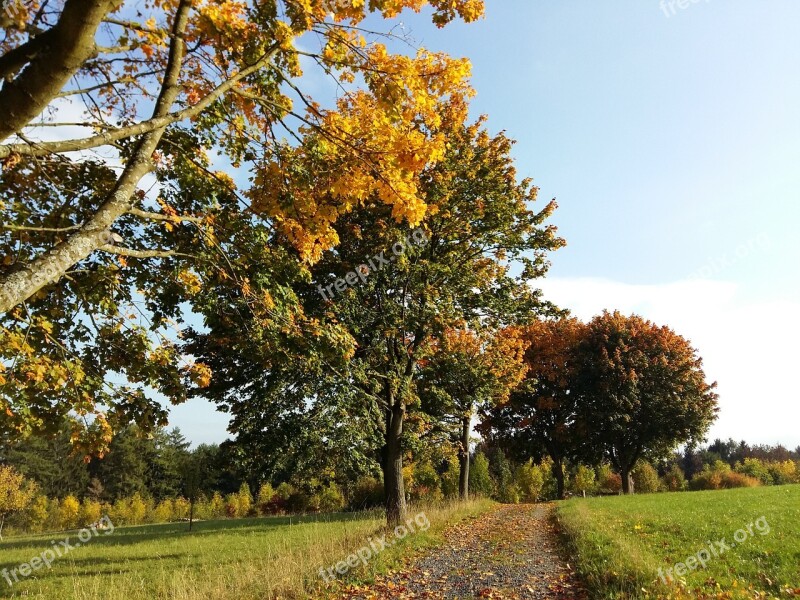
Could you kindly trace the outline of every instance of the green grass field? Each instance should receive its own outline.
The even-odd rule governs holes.
[[[557,515],[571,553],[575,556],[577,568],[598,598],[619,599],[664,597],[687,598],[800,598],[800,485],[718,491],[575,499],[559,504]],[[685,563],[683,576],[674,572],[676,563]],[[672,581],[666,571],[672,567]],[[710,540],[714,550],[708,549]]]
[[[298,518],[285,517],[199,522],[190,534],[186,523],[119,528],[107,535],[102,533],[52,563],[52,568],[43,567],[12,586],[0,574],[0,598],[17,598],[133,600],[163,598],[186,600],[234,598],[241,599],[300,598],[320,595],[315,589],[322,581],[317,571],[344,559],[383,531],[383,514],[378,512],[324,515]],[[429,530],[410,535],[397,545],[382,552],[365,567],[354,569],[348,576],[362,580],[394,563],[411,550],[435,544],[447,524],[487,510],[493,504],[487,501],[477,501],[461,506],[456,505],[423,509],[430,523]],[[62,540],[69,534],[9,538],[0,544],[0,570],[17,568]],[[77,532],[69,532],[71,544],[77,541]],[[409,516],[413,517],[421,509],[410,509]]]

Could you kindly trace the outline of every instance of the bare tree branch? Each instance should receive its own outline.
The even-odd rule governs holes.
[[[168,215],[161,213],[146,211],[132,207],[127,213],[138,217],[150,220],[161,221],[175,223],[186,221],[201,224],[204,220],[199,217],[195,217],[187,215]]]
[[[143,258],[165,258],[178,256],[196,258],[194,255],[172,251],[162,250],[137,250],[108,244],[99,247],[98,249],[105,252],[128,257]]]

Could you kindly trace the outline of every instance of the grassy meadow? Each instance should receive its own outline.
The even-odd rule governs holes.
[[[319,568],[331,566],[366,544],[369,538],[384,532],[384,517],[381,511],[358,513],[196,522],[192,533],[184,523],[117,528],[107,536],[103,531],[90,541],[53,562],[51,568],[42,567],[29,577],[11,586],[0,575],[0,598],[18,598],[136,600],[163,598],[182,600],[237,598],[241,600],[254,599],[319,597]],[[430,524],[428,531],[415,533],[371,560],[366,567],[355,569],[349,574],[351,578],[365,579],[399,561],[402,554],[438,543],[440,534],[447,524],[484,512],[493,505],[488,501],[475,501],[462,506],[457,504],[409,509],[409,518],[424,510]],[[0,570],[18,567],[69,535],[72,543],[77,541],[77,531],[69,533],[10,538],[0,543]]]
[[[800,598],[800,485],[791,485],[718,491],[620,496],[570,500],[559,505],[557,516],[578,570],[598,598],[617,599],[652,598]],[[687,558],[699,554],[704,559],[705,569],[696,561],[693,570],[688,568]],[[687,567],[682,577],[674,572],[676,563],[685,563]],[[711,550],[703,554],[710,540],[717,555]],[[724,540],[729,549],[722,548],[714,542]],[[671,583],[666,571],[673,568]]]

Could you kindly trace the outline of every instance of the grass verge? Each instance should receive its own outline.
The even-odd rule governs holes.
[[[340,561],[365,544],[366,540],[383,532],[384,524],[382,510],[360,513],[213,521],[199,522],[190,533],[184,523],[117,528],[110,535],[101,534],[52,562],[51,568],[43,567],[10,585],[0,573],[0,598],[55,598],[86,600],[101,598],[105,600],[151,600],[155,598],[190,600],[300,598],[315,597],[320,580],[318,570]],[[351,576],[360,577],[385,568],[404,554],[434,541],[448,523],[489,509],[492,503],[477,501],[462,505],[410,508],[410,517],[424,510],[431,524],[428,531],[410,535],[371,561],[365,570],[354,569]],[[10,538],[0,544],[0,572],[17,568],[65,539],[65,534]],[[70,544],[77,542],[77,532],[70,535]]]
[[[800,598],[800,485],[718,491],[575,499],[559,504],[556,518],[578,570],[596,598],[613,599],[667,598]],[[676,572],[678,562],[686,565],[683,575]],[[702,565],[697,558],[708,556]],[[723,540],[728,548],[717,545]]]

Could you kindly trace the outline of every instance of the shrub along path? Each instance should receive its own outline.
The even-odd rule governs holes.
[[[552,505],[503,505],[475,519],[460,523],[445,532],[446,542],[415,561],[406,569],[377,578],[375,584],[368,587],[352,587],[339,597],[350,599],[462,599],[466,598],[579,600],[585,597],[585,593],[574,577],[571,567],[560,558],[551,518]]]

